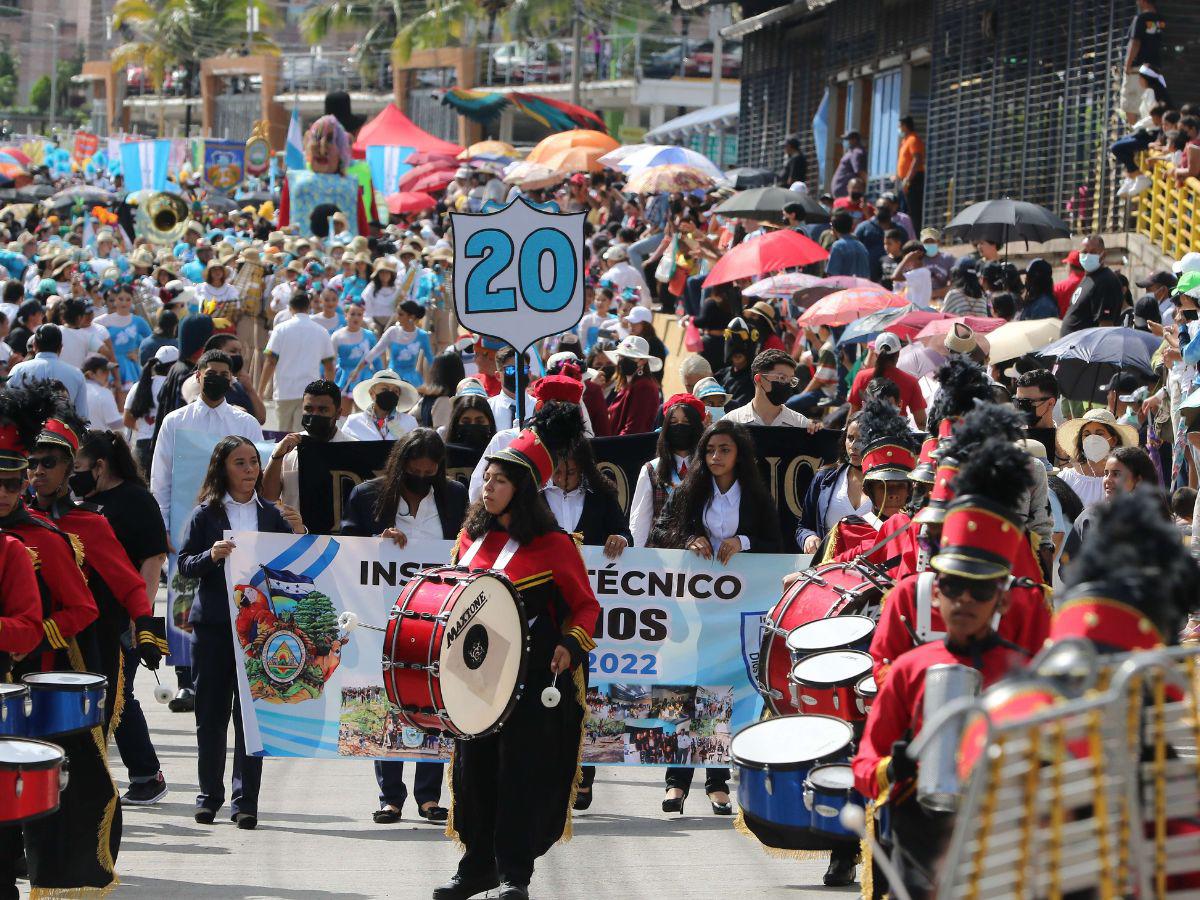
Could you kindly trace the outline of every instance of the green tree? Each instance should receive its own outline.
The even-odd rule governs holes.
[[[331,599],[326,595],[318,591],[312,591],[297,602],[293,618],[295,624],[321,652],[327,652],[338,632],[338,613]]]
[[[36,80],[32,86],[30,92],[30,102],[38,112],[44,113],[50,108],[51,90],[51,80],[49,76],[43,75]]]
[[[8,48],[1,48],[0,53],[0,106],[5,107],[11,106],[15,99],[17,92],[19,80],[18,67],[19,63],[17,58],[12,54]]]

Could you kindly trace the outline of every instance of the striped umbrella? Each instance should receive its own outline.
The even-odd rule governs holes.
[[[799,317],[798,324],[811,327],[822,325],[833,327],[845,325],[877,311],[891,307],[903,307],[908,305],[907,299],[892,292],[866,290],[859,288],[852,288],[830,294],[818,300]]]

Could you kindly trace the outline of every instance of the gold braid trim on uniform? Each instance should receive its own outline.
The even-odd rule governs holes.
[[[579,728],[580,732],[577,750],[575,771],[570,792],[567,803],[566,814],[563,832],[558,843],[568,842],[573,836],[573,808],[582,779],[582,759],[587,720],[590,714],[589,708],[586,702],[586,687],[582,665],[575,668],[572,674],[576,695],[576,699],[580,706],[582,714]]]
[[[102,888],[88,887],[66,888],[45,888],[35,887],[31,889],[30,900],[50,900],[60,898],[67,900],[98,900],[107,896],[120,886],[120,880],[114,875],[113,881],[107,886]]]
[[[840,543],[840,520],[826,536],[820,559],[810,562],[810,566],[817,566],[832,562],[838,551],[835,546]]]
[[[451,548],[450,559],[451,566],[457,564],[460,543],[462,538],[465,533],[465,528],[461,528],[456,537]]]
[[[35,571],[40,570],[41,563],[39,555],[35,547],[24,545]]]
[[[43,629],[47,641],[53,649],[58,650],[67,649],[68,643],[63,637],[57,625],[52,618],[47,618],[43,620]]]
[[[596,643],[592,637],[586,631],[582,626],[574,626],[568,633],[568,635],[574,637],[583,652],[588,653],[596,647]]]
[[[447,768],[448,787],[450,794],[450,799],[447,822],[444,835],[449,838],[457,849],[464,853],[467,849],[455,826],[454,775],[455,762],[457,754],[457,740],[455,742]]]
[[[536,586],[553,580],[554,575],[553,570],[546,570],[525,577],[519,580],[513,581],[513,585],[520,590]]]
[[[112,701],[113,705],[113,712],[105,735],[106,741],[113,736],[121,721],[125,703],[124,696],[124,680],[126,676],[124,669],[124,653],[119,651],[117,654],[118,668],[115,688],[116,696]]]
[[[74,553],[76,564],[82,569],[86,557],[84,546],[80,538],[75,533],[66,533]]]

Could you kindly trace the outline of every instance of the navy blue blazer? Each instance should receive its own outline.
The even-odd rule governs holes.
[[[375,510],[383,482],[381,476],[361,483],[353,488],[344,509],[339,532],[345,535],[369,537],[381,534],[385,529],[396,526],[394,520],[385,522],[376,517]],[[444,539],[455,540],[462,526],[468,503],[468,493],[466,487],[455,479],[447,479],[443,489],[434,488],[433,493]]]
[[[214,561],[211,556],[211,549],[214,543],[222,539],[225,531],[229,529],[229,521],[222,502],[200,504],[194,509],[187,526],[177,562],[179,572],[185,577],[199,580],[189,617],[190,623],[230,626],[230,617],[225,572],[225,560]],[[292,533],[292,528],[275,506],[257,498],[257,532]]]

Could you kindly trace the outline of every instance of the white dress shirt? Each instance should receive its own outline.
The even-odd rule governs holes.
[[[394,526],[397,530],[405,534],[408,540],[443,540],[443,531],[432,489],[421,500],[414,515],[409,515],[409,508],[402,495],[399,499]]]
[[[350,415],[342,427],[341,432],[346,440],[370,441],[385,440],[394,440],[418,427],[416,419],[406,412],[394,411],[384,420],[377,419],[374,414],[368,411],[360,411]]]
[[[640,468],[630,511],[629,523],[634,546],[640,547],[646,546],[654,521],[654,495],[653,472],[657,465],[658,461],[656,456]],[[689,458],[689,454],[674,454],[675,468],[672,474],[671,487],[677,485],[681,479],[681,470]]]
[[[582,482],[572,491],[566,492],[552,482],[544,488],[544,496],[560,527],[569,534],[575,531],[582,513],[586,495]]]
[[[245,502],[237,501],[227,492],[222,500],[228,518],[230,531],[249,531],[253,532],[258,530],[258,501],[257,494],[252,494],[249,500]]]
[[[722,493],[713,478],[713,493],[704,510],[703,521],[706,533],[715,554],[721,542],[735,536],[739,538],[743,550],[749,550],[750,542],[747,536],[737,534],[740,518],[741,487],[739,482],[735,480],[727,492]]]
[[[217,407],[210,407],[201,398],[173,411],[164,417],[154,451],[152,465],[151,490],[159,506],[169,534],[170,526],[173,453],[176,433],[181,429],[203,432],[219,439],[228,436],[240,436],[255,442],[263,441],[262,428],[258,421],[248,413],[223,401]]]
[[[782,405],[778,416],[771,422],[764,421],[754,408],[752,401],[727,413],[724,418],[739,424],[778,427],[794,427],[807,428],[810,423],[809,419],[798,412]]]

